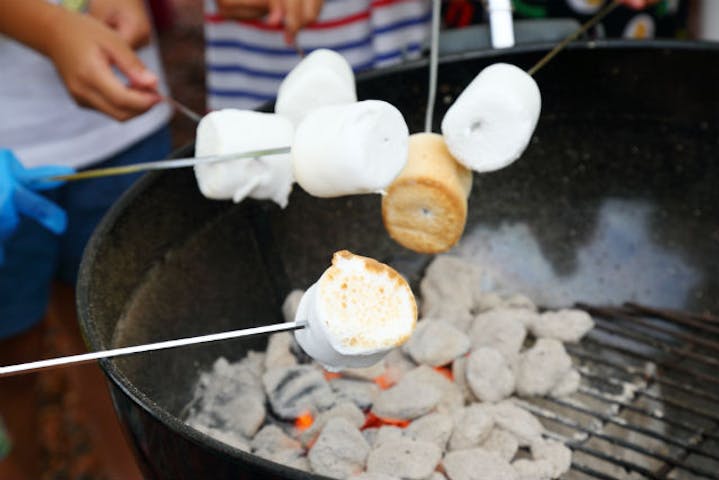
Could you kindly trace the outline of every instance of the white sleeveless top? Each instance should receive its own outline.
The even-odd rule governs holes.
[[[334,50],[342,54],[357,71],[386,66],[419,56],[429,35],[431,20],[431,2],[427,0],[326,0],[318,21],[299,32],[297,45],[306,53],[320,47]],[[218,16],[214,0],[205,0],[205,25],[208,107],[212,110],[223,108],[239,108],[250,109],[275,98],[281,80],[300,60],[297,50],[284,42],[282,27],[271,27],[262,21],[240,21],[226,20]]]
[[[7,37],[0,35],[0,148],[11,148],[25,166],[50,165],[65,165],[77,168],[92,165],[120,152],[154,131],[169,120],[172,111],[167,104],[162,103],[135,119],[125,122],[119,122],[101,113],[77,106],[66,90],[52,63],[45,57]],[[161,92],[167,92],[157,48],[154,44],[141,50],[137,53],[148,68],[160,76]]]

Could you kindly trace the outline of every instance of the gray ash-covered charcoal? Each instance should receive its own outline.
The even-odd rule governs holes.
[[[459,388],[463,396],[465,403],[473,403],[477,400],[470,388],[466,378],[466,372],[467,356],[463,356],[456,359],[452,364],[452,371],[453,381]]]
[[[384,363],[385,368],[381,376],[391,383],[397,383],[403,378],[406,373],[415,369],[417,365],[410,357],[403,352],[401,348],[395,348],[385,356]]]
[[[369,381],[359,380],[348,378],[336,378],[329,381],[330,385],[340,401],[344,400],[353,402],[359,408],[363,410],[369,409],[373,403],[380,390],[376,383]]]
[[[558,398],[571,395],[577,392],[580,386],[581,380],[581,376],[577,370],[571,369],[564,377],[550,392],[550,396]]]
[[[536,341],[534,346],[521,354],[516,376],[516,392],[522,396],[541,396],[546,395],[559,385],[572,370],[572,361],[561,342],[555,339],[541,338]]]
[[[281,367],[268,370],[264,375],[262,380],[273,411],[278,416],[284,419],[293,420],[305,412],[317,413],[332,407],[336,402],[336,397],[320,370],[312,366],[303,365],[286,368]]]
[[[552,476],[553,471],[553,467],[551,463],[545,460],[518,459],[512,463],[512,465],[518,475],[518,480],[550,480],[555,477]]]
[[[507,308],[518,309],[524,309],[536,312],[537,308],[534,302],[528,297],[522,294],[516,293],[510,295],[503,299],[503,303]]]
[[[377,431],[375,439],[372,445],[373,448],[379,448],[379,446],[388,441],[392,441],[397,440],[403,438],[404,434],[404,430],[400,427],[389,425],[382,425]]]
[[[246,364],[230,364],[222,358],[216,361],[211,372],[202,374],[195,390],[195,396],[190,406],[187,423],[198,429],[229,432],[245,437],[250,438],[255,434],[265,420],[265,395],[259,378],[252,367]]]
[[[504,356],[498,351],[489,347],[480,347],[472,352],[467,359],[465,370],[466,380],[475,397],[484,402],[497,402],[510,396],[515,389],[515,376]]]
[[[510,400],[506,400],[497,404],[489,406],[490,411],[494,419],[496,426],[507,431],[512,434],[517,438],[520,447],[529,446],[541,439],[544,428],[537,418],[528,411],[515,404]]]
[[[282,306],[282,310],[283,316],[286,322],[291,322],[295,321],[296,313],[300,302],[303,295],[304,295],[304,291],[299,289],[295,289],[288,294],[284,301]]]
[[[419,322],[413,334],[402,348],[418,363],[433,366],[440,366],[447,365],[455,359],[468,352],[470,348],[470,341],[468,336],[450,323],[440,320],[428,318]]]
[[[309,460],[306,456],[301,456],[299,457],[295,457],[290,459],[286,462],[281,462],[286,465],[306,472],[312,472],[311,466]]]
[[[504,307],[505,303],[501,296],[497,293],[493,292],[476,291],[475,294],[473,311],[477,314],[483,313],[490,310],[498,309]]]
[[[314,420],[311,426],[300,434],[300,439],[305,446],[316,438],[329,420],[333,418],[343,418],[347,420],[354,426],[359,429],[365,424],[365,415],[354,403],[345,401],[339,403],[333,407],[319,414]]]
[[[378,427],[371,427],[360,430],[363,436],[370,447],[373,447],[376,441],[377,436],[379,429]]]
[[[445,449],[454,427],[454,422],[452,418],[449,414],[441,413],[433,413],[419,418],[415,420],[406,428],[404,433],[406,437],[414,440],[431,442],[437,445],[441,450]]]
[[[518,355],[526,336],[526,330],[522,317],[538,315],[526,309],[511,309],[503,308],[487,311],[476,316],[469,333],[473,348],[488,347],[496,349],[509,361]]]
[[[481,271],[470,263],[465,260],[448,255],[441,255],[436,257],[428,267],[420,284],[423,312],[435,309],[434,305],[449,304],[470,311],[474,306],[474,292],[480,287],[481,279]]]
[[[259,400],[256,395],[245,394],[241,394],[222,404],[215,403],[205,414],[211,420],[208,426],[239,433],[245,437],[252,438],[264,422],[266,414],[265,403]]]
[[[251,443],[253,452],[262,451],[271,453],[280,450],[292,450],[301,453],[303,450],[299,441],[288,436],[282,429],[275,425],[267,425],[256,434]]]
[[[377,446],[370,452],[367,462],[367,471],[371,473],[383,473],[397,476],[405,480],[423,480],[432,474],[442,457],[442,450],[433,443],[413,440],[406,438],[387,441]]]
[[[249,368],[255,375],[259,380],[266,370],[264,366],[266,354],[265,352],[261,352],[250,350],[247,354],[248,355],[239,362],[235,364],[233,364],[243,368]]]
[[[426,479],[429,480],[447,480],[447,479],[442,473],[435,471]]]
[[[514,435],[500,428],[494,427],[487,438],[480,446],[481,449],[494,452],[507,461],[511,461],[517,453],[520,444]]]
[[[529,329],[534,336],[540,338],[552,338],[563,342],[574,343],[579,342],[584,335],[594,327],[594,322],[591,317],[587,312],[575,309],[564,309],[556,311],[550,311],[543,313],[529,325]]]
[[[441,303],[439,304],[423,304],[422,313],[421,317],[424,319],[435,319],[443,321],[452,325],[465,333],[469,328],[474,319],[474,314],[469,310],[464,307],[447,303]]]
[[[343,478],[360,473],[364,471],[367,458],[370,448],[359,430],[347,420],[343,418],[332,418],[326,424],[317,440],[308,453],[310,464],[314,472],[323,475],[336,478]]]
[[[571,468],[571,461],[572,455],[571,450],[562,443],[551,439],[541,439],[531,444],[531,450],[532,456],[535,461],[539,461],[543,460],[549,462],[552,467],[551,474],[553,478],[558,478],[565,473]]]
[[[464,450],[454,451],[447,454],[444,458],[442,463],[449,480],[484,480],[488,479],[497,480],[519,480],[518,475],[513,467],[496,453],[487,451],[479,448]]]
[[[426,414],[435,408],[439,403],[442,397],[442,392],[436,387],[430,384],[405,377],[400,382],[386,390],[382,390],[376,398],[371,411],[379,417],[403,420],[411,420]]]
[[[209,404],[226,402],[240,394],[250,394],[263,401],[265,397],[264,390],[261,378],[258,374],[260,368],[254,361],[231,363],[222,357],[215,362],[211,371],[201,374],[200,379],[196,387],[195,398],[201,398]]]
[[[298,364],[297,359],[292,352],[294,341],[293,335],[289,332],[281,332],[270,335],[268,342],[265,359],[265,369],[268,370],[281,367],[290,367]]]
[[[302,463],[298,459],[304,456],[304,450],[298,441],[285,434],[280,428],[274,425],[268,425],[263,428],[256,434],[251,443],[253,453],[264,458],[281,463],[287,464]]]
[[[459,386],[452,382],[449,382],[445,390],[443,390],[442,398],[436,408],[437,412],[450,414],[456,410],[462,408],[466,402],[463,394]]]
[[[188,425],[209,436],[217,440],[240,450],[251,452],[249,441],[250,440],[232,431],[226,430],[221,430],[209,427],[203,424],[194,424],[188,420]]]
[[[359,368],[352,368],[342,369],[341,372],[342,376],[347,378],[371,381],[385,373],[385,366],[384,362],[379,362],[371,366]],[[385,363],[388,356],[392,355],[393,350],[385,358]]]
[[[347,480],[403,480],[398,477],[390,475],[379,473],[374,473],[364,472],[358,475],[353,475],[347,478]]]
[[[494,419],[491,411],[488,405],[476,403],[459,410],[455,413],[454,422],[454,429],[449,441],[448,450],[462,450],[477,447],[487,439],[494,425]]]
[[[431,385],[441,392],[441,397],[436,409],[441,412],[450,414],[464,405],[464,397],[460,387],[444,375],[433,368],[425,365],[422,365],[406,373],[402,381],[411,381]]]

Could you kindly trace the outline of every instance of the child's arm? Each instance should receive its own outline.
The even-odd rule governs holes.
[[[53,62],[67,89],[78,104],[99,110],[119,120],[126,120],[144,112],[160,101],[159,95],[154,93],[158,78],[148,70],[123,39],[109,28],[90,16],[71,12],[42,0],[4,0],[0,9],[0,32],[5,34],[45,55]],[[125,75],[131,84],[126,85],[113,71],[113,66]]]

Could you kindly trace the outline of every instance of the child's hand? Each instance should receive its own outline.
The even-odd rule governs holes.
[[[94,18],[89,16],[68,12],[60,17],[53,30],[49,33],[52,37],[46,52],[61,76],[69,92],[78,104],[99,110],[119,120],[127,120],[145,112],[162,99],[156,92],[158,78],[146,68],[122,37]],[[124,83],[113,71],[113,66],[127,77],[129,84]]]
[[[297,33],[304,27],[313,22],[319,17],[321,10],[323,6],[324,0],[269,0],[270,8],[268,19],[268,24],[275,24],[284,23],[285,31],[285,41],[289,44],[294,44]]]
[[[323,6],[324,0],[216,0],[219,14],[224,17],[238,19],[254,19],[263,17],[267,15],[267,22],[271,25],[277,25],[284,24],[285,32],[285,38],[288,44],[293,44],[297,33],[304,27],[317,19]]]
[[[88,13],[109,27],[120,35],[132,48],[136,49],[147,45],[150,41],[152,28],[150,19],[143,0],[92,0],[89,5]]]

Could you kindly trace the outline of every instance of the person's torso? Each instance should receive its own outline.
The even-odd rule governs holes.
[[[301,31],[296,42],[300,51],[308,52],[317,48],[329,48],[342,54],[356,71],[380,67],[418,57],[428,37],[431,18],[431,3],[425,0],[326,0],[320,16],[316,22]],[[266,101],[274,99],[281,80],[300,60],[298,49],[285,44],[282,27],[270,27],[261,20],[241,22],[223,19],[217,15],[214,1],[206,0],[205,28],[208,100],[208,107],[212,110],[223,108],[254,108]]]

